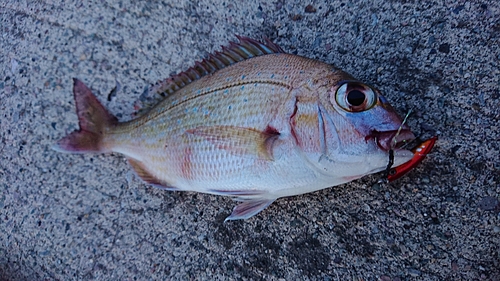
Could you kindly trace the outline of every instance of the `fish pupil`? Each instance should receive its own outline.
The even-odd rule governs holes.
[[[352,90],[348,93],[347,98],[347,100],[350,105],[354,106],[358,106],[362,105],[365,100],[365,94],[359,90]]]

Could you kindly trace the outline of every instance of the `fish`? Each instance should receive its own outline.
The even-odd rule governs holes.
[[[230,197],[239,202],[225,221],[250,218],[262,211],[277,199],[316,191],[349,182],[385,169],[391,152],[394,167],[410,161],[415,153],[401,147],[416,137],[378,89],[358,80],[336,66],[312,59],[288,53],[267,38],[262,42],[247,37],[237,36],[238,40],[215,52],[185,71],[158,82],[150,88],[154,103],[132,120],[121,122],[106,109],[88,87],[78,79],[73,80],[73,92],[79,124],[79,129],[62,138],[53,145],[54,150],[67,153],[118,153],[124,155],[137,176],[149,185],[167,190],[199,192]]]

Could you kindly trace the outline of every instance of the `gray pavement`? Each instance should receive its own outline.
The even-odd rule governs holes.
[[[395,280],[500,280],[500,80],[500,2],[495,0],[473,1],[224,1],[124,1],[25,1],[2,0],[0,7],[0,280]],[[121,155],[68,155],[50,150],[51,143],[78,127],[72,94],[72,77],[81,78],[120,120],[130,119],[137,99],[153,83],[188,67],[208,53],[235,39],[234,34],[257,38],[268,37],[289,52],[332,63],[380,89],[401,114],[413,109],[409,123],[415,132],[424,136],[440,135],[433,153],[414,171],[394,183],[383,185],[374,184],[380,175],[369,176],[355,182],[305,195],[281,199],[251,220],[222,223],[235,204],[229,199],[210,195],[160,191],[139,182]]]

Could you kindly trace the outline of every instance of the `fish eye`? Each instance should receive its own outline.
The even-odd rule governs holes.
[[[372,88],[364,84],[357,82],[346,82],[339,87],[336,92],[336,103],[345,110],[351,112],[359,112],[367,110],[374,106],[376,103],[376,95]]]
[[[347,101],[350,105],[355,106],[359,106],[363,104],[365,100],[365,94],[362,92],[358,90],[353,90],[347,93]]]

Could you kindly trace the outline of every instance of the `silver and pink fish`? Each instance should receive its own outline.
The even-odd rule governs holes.
[[[53,147],[58,151],[72,153],[101,153],[118,152],[125,156],[138,176],[151,185],[170,190],[193,191],[232,197],[240,202],[226,220],[247,219],[261,211],[278,198],[306,193],[345,183],[386,169],[390,158],[389,153],[394,155],[394,167],[413,159],[413,152],[399,148],[402,144],[416,138],[379,91],[335,67],[319,61],[285,53],[281,48],[268,40],[264,43],[238,36],[239,43],[232,43],[186,71],[162,81],[152,88],[163,97],[160,102],[136,119],[121,123],[103,107],[87,86],[75,79],[73,88],[80,129],[59,140]]]

